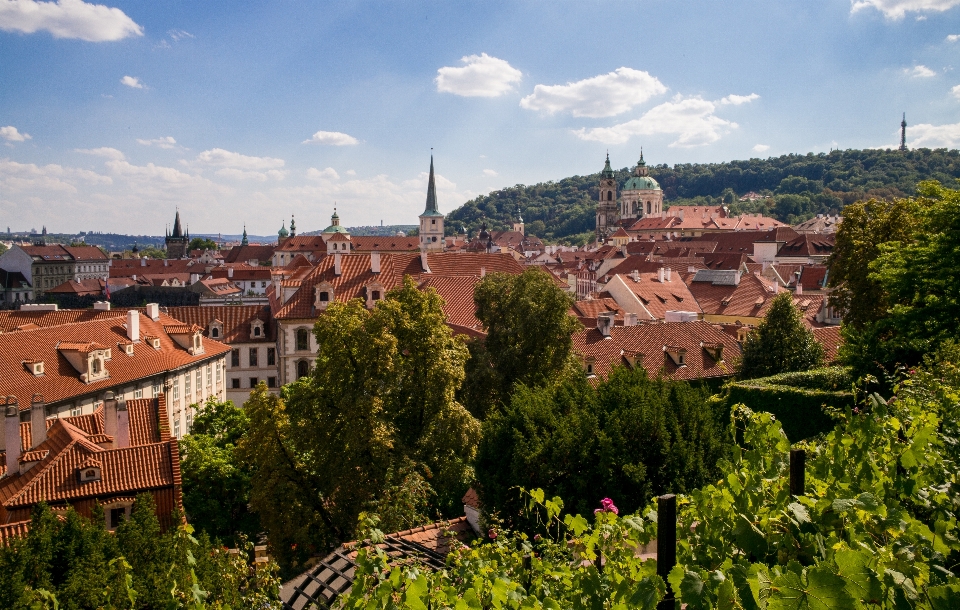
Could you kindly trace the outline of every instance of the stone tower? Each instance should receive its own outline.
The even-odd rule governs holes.
[[[182,228],[179,214],[179,210],[176,211],[174,226],[172,231],[167,231],[165,239],[165,245],[167,253],[167,258],[172,259],[184,258],[187,254],[188,245],[190,240],[188,231],[184,232]]]
[[[604,168],[601,173],[599,184],[599,196],[596,220],[596,238],[598,242],[603,242],[616,228],[618,208],[617,202],[618,198],[616,178],[610,165],[609,154],[607,155]]]
[[[438,210],[437,206],[433,159],[431,154],[429,178],[425,211],[419,216],[420,224],[419,234],[421,250],[440,251],[444,250],[444,217]]]
[[[640,159],[631,176],[626,182],[621,193],[620,215],[621,219],[638,219],[647,216],[655,216],[662,212],[663,200],[663,192],[657,181],[650,176],[641,151]]]

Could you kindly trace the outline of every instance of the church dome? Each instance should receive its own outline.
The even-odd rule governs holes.
[[[338,215],[335,210],[331,218],[331,225],[326,228],[321,233],[327,235],[338,234],[336,233],[342,234],[349,235],[349,231],[344,227],[340,223]]]
[[[661,188],[654,178],[647,176],[631,176],[624,185],[622,189],[623,191],[630,190],[661,190]]]
[[[278,232],[278,236],[281,238],[286,238],[289,234],[285,226],[285,222],[284,222],[282,227]]]

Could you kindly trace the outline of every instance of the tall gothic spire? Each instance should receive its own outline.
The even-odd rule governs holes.
[[[183,237],[183,231],[181,226],[181,222],[179,214],[179,210],[177,209],[173,228],[172,237]]]
[[[244,223],[244,228],[242,237],[241,246],[245,246],[249,245],[247,231]]]
[[[903,117],[901,124],[901,139],[899,149],[901,152],[905,152],[908,150],[906,144],[906,130],[907,124],[905,120],[905,111]]]
[[[428,187],[425,210],[420,216],[443,216],[438,210],[436,192],[434,166],[432,153],[431,155]]]
[[[609,153],[607,153],[604,167],[600,175],[604,178],[613,178],[614,174],[610,164]]]

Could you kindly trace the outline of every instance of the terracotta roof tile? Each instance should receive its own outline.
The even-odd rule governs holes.
[[[224,306],[191,306],[171,307],[165,308],[168,315],[189,324],[197,325],[203,328],[205,336],[210,337],[211,324],[215,319],[223,325],[222,335],[215,340],[229,345],[237,343],[262,342],[276,342],[276,325],[271,316],[269,306],[251,305],[226,305]],[[251,323],[257,320],[264,323],[264,337],[252,337]]]

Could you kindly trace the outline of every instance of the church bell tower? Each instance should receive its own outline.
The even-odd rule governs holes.
[[[618,207],[617,202],[618,198],[616,178],[611,167],[608,153],[606,157],[605,166],[601,173],[599,184],[599,196],[596,219],[596,240],[601,243],[615,230],[618,214]]]
[[[419,217],[420,223],[419,233],[421,250],[434,251],[444,251],[444,217],[438,210],[437,206],[433,159],[431,154],[428,188],[425,210]]]

